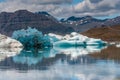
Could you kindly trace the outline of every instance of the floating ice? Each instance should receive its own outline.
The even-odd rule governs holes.
[[[54,35],[56,34],[48,35],[54,37],[58,39],[60,39],[52,44],[55,46],[60,47],[64,47],[77,46],[91,46],[104,45],[106,44],[106,42],[101,40],[102,39],[98,39],[90,38],[88,37],[75,32],[73,32],[73,33],[65,35],[66,36]]]
[[[117,44],[116,47],[120,48],[120,44]]]
[[[31,47],[38,47],[36,48],[50,47],[52,45],[50,41],[50,36],[46,35],[48,34],[43,35],[42,32],[38,31],[37,29],[28,27],[29,28],[25,30],[25,29],[14,31],[12,37],[13,38],[21,42],[25,48],[28,47],[26,48]]]
[[[19,54],[22,49],[23,48],[0,48],[0,61],[4,60],[5,58],[14,56],[18,54]]]
[[[18,41],[10,38],[4,35],[1,35],[0,33],[0,61],[4,60],[7,56],[8,57],[14,56],[18,54],[19,54],[22,49],[21,46],[22,48],[22,44]]]
[[[105,42],[100,39],[88,38],[90,37],[85,36],[75,32],[70,33],[72,34],[67,34],[64,36],[56,34],[51,33],[43,35],[42,32],[41,32],[34,28],[35,29],[33,29],[29,27],[28,29],[24,30],[25,29],[19,30],[14,32],[12,37],[17,40],[21,42],[24,46],[25,47],[38,47],[39,45],[40,49],[42,47],[49,47],[53,46],[60,47],[64,47],[79,46],[88,46],[88,45],[90,46],[103,45],[107,43]]]
[[[11,38],[0,34],[0,48],[9,48],[7,47],[11,48],[9,47],[13,48],[18,47],[22,47],[22,44],[18,41],[14,39],[11,39]]]

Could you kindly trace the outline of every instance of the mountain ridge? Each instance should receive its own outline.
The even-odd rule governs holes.
[[[111,42],[114,41],[118,41],[119,43],[120,39],[120,25],[113,25],[115,26],[110,26],[95,28],[93,28],[87,31],[82,33],[83,35],[94,38],[99,38],[103,40]]]
[[[42,13],[43,14],[38,13],[38,14],[30,12],[26,10],[18,10],[20,11],[16,11],[12,13],[3,12],[5,13],[0,13],[0,31],[1,33],[6,35],[11,36],[14,31],[16,30],[25,29],[29,26],[37,29],[43,32],[44,33],[49,33],[51,32],[61,34],[71,33],[70,32],[75,30],[70,27],[65,26],[59,23],[59,21],[58,21],[53,17],[51,15],[47,15]]]
[[[101,20],[103,19],[98,19],[91,16],[78,17],[72,16],[70,17],[65,20],[66,19],[61,19],[60,21],[65,25],[69,25],[75,29],[75,31],[80,32],[78,33],[83,32],[84,32],[92,28],[98,27],[109,26],[120,24],[120,16],[110,19],[105,19]]]
[[[63,35],[68,34],[72,32],[80,32],[78,33],[84,32],[92,28],[103,27],[115,25],[120,24],[120,16],[110,19],[105,19],[103,20],[97,19],[93,17],[88,15],[83,17],[78,17],[72,16],[68,18],[65,20],[66,19],[61,19],[60,21],[55,18],[55,17],[48,13],[44,11],[35,12],[35,13],[25,10],[17,10],[19,11],[11,12],[1,12],[0,15],[0,33],[8,36],[11,36],[14,31],[22,29],[27,29],[28,26],[34,28],[38,29],[38,30],[43,32],[44,34],[51,33],[59,34]]]

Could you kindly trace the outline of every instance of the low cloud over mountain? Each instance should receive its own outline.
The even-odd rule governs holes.
[[[61,18],[59,17],[68,17],[73,15],[76,16],[83,16],[90,15],[96,17],[104,17],[115,16],[120,14],[119,7],[120,9],[120,0],[113,0],[115,1],[111,0],[86,0],[82,1],[80,0],[80,2],[74,3],[75,0],[2,0],[4,1],[0,2],[0,12],[5,11],[13,12],[14,11],[21,9],[26,9],[33,12],[40,11],[46,11],[53,15],[53,16]]]

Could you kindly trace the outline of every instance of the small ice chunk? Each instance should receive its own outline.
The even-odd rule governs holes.
[[[116,47],[120,48],[120,44],[117,44]]]

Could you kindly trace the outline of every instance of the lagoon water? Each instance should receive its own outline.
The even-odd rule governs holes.
[[[0,49],[0,80],[120,80],[120,64],[119,60],[109,59],[108,58],[104,59],[100,58],[96,58],[90,55],[90,54],[94,54],[98,53],[101,54],[101,52],[105,47],[107,50],[107,47],[99,46],[90,46],[86,47],[76,47],[60,48],[56,48],[48,49],[50,48],[42,49],[33,49],[29,50],[11,49]],[[113,52],[115,52],[114,50]]]

